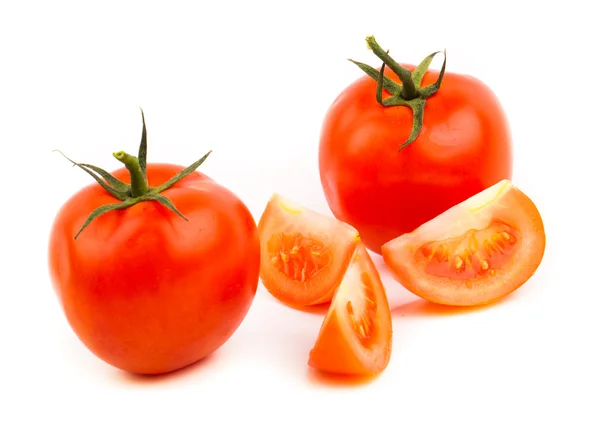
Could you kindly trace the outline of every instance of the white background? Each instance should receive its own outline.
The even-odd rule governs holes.
[[[477,2],[453,1],[269,2],[257,0],[200,2],[52,2],[4,1],[0,4],[0,150],[2,235],[0,311],[1,381],[0,424],[45,423],[82,424],[353,423],[442,424],[599,424],[598,299],[600,295],[598,210],[599,32],[591,2]],[[75,191],[92,180],[51,150],[60,149],[73,159],[113,169],[120,165],[110,154],[121,149],[136,153],[141,129],[139,106],[145,111],[149,135],[149,160],[187,165],[211,149],[213,153],[202,169],[246,201],[257,221],[270,195],[275,191],[329,215],[318,177],[317,152],[321,119],[336,95],[362,73],[347,58],[380,65],[363,40],[371,33],[398,61],[416,63],[432,51],[448,48],[448,71],[476,75],[495,91],[509,115],[515,143],[514,182],[538,204],[547,228],[547,252],[537,274],[516,293],[492,307],[454,314],[418,300],[390,278],[377,256],[393,309],[394,347],[390,365],[376,381],[352,385],[320,380],[305,365],[324,315],[294,311],[275,302],[260,285],[252,310],[234,336],[209,360],[168,376],[151,379],[133,377],[104,364],[87,351],[68,327],[50,285],[46,263],[48,231],[58,207]],[[431,67],[440,68],[441,57]]]

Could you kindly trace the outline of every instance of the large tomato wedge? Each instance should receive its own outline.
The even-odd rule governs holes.
[[[378,272],[364,245],[360,243],[357,247],[355,253],[335,294],[321,328],[316,342],[309,355],[309,365],[324,372],[351,375],[359,375],[378,374],[386,368],[390,360],[392,345],[392,321],[389,303]]]
[[[469,306],[489,303],[505,296],[522,286],[534,273],[542,261],[545,249],[545,230],[539,211],[531,199],[508,180],[503,180],[464,201],[424,224],[411,233],[405,234],[383,245],[382,250],[384,260],[394,278],[413,293],[427,300],[441,304]]]
[[[261,257],[260,276],[266,289],[276,298],[285,303],[294,306],[307,306],[329,302],[341,280],[344,272],[360,239],[357,231],[351,226],[336,219],[306,208],[275,193],[268,203],[259,221],[258,228],[261,245]]]

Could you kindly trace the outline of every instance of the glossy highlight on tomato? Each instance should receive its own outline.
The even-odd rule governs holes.
[[[334,218],[316,212],[278,194],[273,194],[266,206],[258,224],[261,249],[261,258],[260,277],[267,290],[277,299],[292,306],[305,306],[325,303],[330,301],[341,279],[354,250],[360,239],[357,231],[350,226]]]
[[[324,117],[320,136],[319,155],[320,178],[327,202],[335,217],[355,227],[367,247],[374,252],[381,253],[381,246],[404,233],[408,233],[455,205],[504,179],[512,179],[513,162],[512,141],[507,117],[497,97],[487,85],[472,76],[421,68],[419,73],[415,65],[403,65],[412,83],[422,94],[404,93],[405,82],[387,65],[383,71],[388,82],[383,84],[381,104],[377,99],[379,70],[356,62],[366,73],[344,89],[334,101]],[[368,46],[387,64],[396,63],[377,43],[373,37],[367,37]],[[423,105],[421,127],[412,143],[413,125],[419,120],[405,99],[416,106]],[[440,80],[439,89],[434,90]]]
[[[393,277],[413,293],[425,299],[441,304],[467,306],[486,304],[497,300],[516,290],[531,278],[539,266],[544,256],[546,240],[544,225],[538,209],[530,198],[506,179],[498,183],[448,210],[418,228],[387,243],[382,248],[383,258]]]
[[[360,243],[356,248],[353,257],[335,294],[321,328],[316,342],[309,355],[309,366],[324,372],[347,375],[371,375],[381,373],[387,366],[391,358],[392,344],[392,321],[389,303],[379,274],[364,244]]]

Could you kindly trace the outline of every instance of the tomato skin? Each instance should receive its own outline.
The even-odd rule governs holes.
[[[365,75],[344,89],[331,106],[324,119],[320,137],[319,158],[320,178],[329,207],[336,217],[358,229],[365,244],[372,251],[380,253],[383,244],[400,235],[409,232],[453,206],[503,179],[512,179],[512,145],[509,125],[501,105],[492,91],[480,81],[470,76],[446,72],[440,90],[427,100],[421,133],[415,141],[399,152],[400,145],[408,139],[412,124],[412,111],[405,106],[383,107],[376,100],[376,82]],[[432,69],[425,74],[422,87],[437,81],[439,72]],[[386,75],[395,81],[399,81],[398,77],[386,68]],[[411,65],[402,65],[411,71],[415,68]]]
[[[189,221],[183,219],[157,202],[142,202],[125,210],[113,211],[98,217],[74,241],[74,236],[92,210],[101,205],[119,202],[97,184],[89,185],[72,196],[59,211],[52,228],[49,245],[49,269],[53,286],[70,326],[87,348],[104,361],[116,367],[133,373],[154,374],[169,372],[189,365],[214,352],[230,338],[245,317],[253,301],[258,283],[260,252],[256,225],[246,206],[231,192],[199,172],[194,172],[163,193]],[[150,186],[159,186],[184,168],[166,164],[147,164],[147,175]],[[123,168],[111,174],[129,184],[129,173]]]

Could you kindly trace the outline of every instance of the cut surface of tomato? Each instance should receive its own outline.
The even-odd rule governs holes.
[[[545,251],[545,230],[539,211],[531,199],[508,180],[503,180],[453,207],[421,226],[411,233],[405,234],[383,245],[382,250],[383,258],[393,277],[409,290],[420,297],[439,304],[470,306],[489,303],[498,300],[519,288],[534,274],[541,262]]]
[[[305,306],[325,303],[330,301],[342,278],[343,274],[360,239],[356,229],[336,219],[306,208],[278,194],[274,194],[268,203],[259,221],[258,227],[261,246],[261,260],[260,275],[265,288],[278,300],[293,306]]]
[[[386,293],[377,270],[363,243],[357,246],[351,261],[335,294],[321,328],[316,342],[309,356],[308,365],[324,372],[348,375],[361,375],[378,374],[386,368],[390,359],[392,347],[392,321],[390,308]]]

